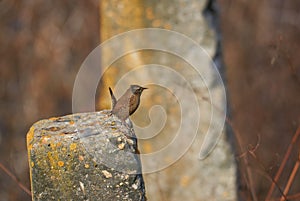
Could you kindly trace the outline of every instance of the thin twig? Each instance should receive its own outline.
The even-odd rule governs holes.
[[[274,178],[271,186],[265,199],[265,201],[266,201],[270,200],[271,196],[278,181],[282,173],[290,155],[291,155],[292,149],[300,134],[300,126],[298,126],[297,130],[292,139],[291,143],[289,145],[285,155],[282,162],[281,163],[279,168]]]
[[[287,200],[299,200],[300,198],[300,193],[296,193],[296,194],[286,196]],[[274,198],[270,200],[268,201],[280,201],[281,198]]]
[[[245,165],[247,175],[246,173],[245,177],[246,175],[246,181],[248,181],[248,185],[251,195],[253,199],[253,201],[258,201],[258,199],[255,192],[254,185],[253,177],[252,172],[248,164],[248,159],[246,157],[242,157],[243,160]],[[236,130],[233,124],[230,119],[226,117],[226,119],[225,119],[227,124],[230,125],[230,126],[235,134],[234,136],[236,137],[237,142],[240,147],[241,152],[244,153],[243,149],[241,136],[237,129]],[[245,156],[247,156],[246,154]]]
[[[287,196],[288,201],[289,200],[299,200],[300,196],[300,193],[298,193],[293,195]],[[279,200],[279,199],[278,198],[278,200]]]
[[[267,169],[264,165],[257,157],[255,153],[255,151],[256,147],[253,149],[249,149],[248,152],[257,162],[261,167],[265,173],[272,181],[276,186],[285,200],[287,200],[287,198],[284,193],[281,189],[276,181],[274,181],[273,177],[268,173]]]
[[[284,192],[285,197],[287,195],[289,191],[293,181],[294,181],[295,177],[296,174],[299,168],[300,164],[300,151],[298,154],[298,160],[297,160],[291,173],[285,188],[283,194]],[[284,197],[282,196],[280,200],[280,201],[284,201]]]
[[[245,157],[241,158],[243,159],[245,166],[246,172],[245,176],[246,184],[248,185],[253,201],[258,201],[258,199],[255,192],[254,185],[253,177],[252,172],[249,166],[248,159]],[[232,122],[228,117],[225,117],[225,119],[226,123],[230,126],[233,131],[235,137],[241,153],[245,153],[242,144],[243,144],[242,141],[240,133],[235,127]],[[211,103],[207,97],[202,97],[202,99],[212,105],[215,109],[221,113],[222,113],[222,110],[215,105]]]
[[[11,172],[0,162],[0,167],[7,175],[13,179],[22,190],[30,196],[31,196],[31,194],[30,190],[19,181],[15,175]]]

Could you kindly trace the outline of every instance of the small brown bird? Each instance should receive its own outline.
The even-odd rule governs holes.
[[[114,114],[120,119],[123,121],[124,121],[131,115],[135,112],[139,105],[140,101],[140,97],[143,91],[143,90],[148,89],[137,85],[131,85],[127,91],[117,100],[116,99],[110,87],[109,89],[112,101],[112,114]]]

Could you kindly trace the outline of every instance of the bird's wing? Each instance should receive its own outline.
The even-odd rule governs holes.
[[[116,98],[113,93],[112,89],[109,87],[109,91],[111,96],[112,108],[112,110],[115,106],[117,101]]]

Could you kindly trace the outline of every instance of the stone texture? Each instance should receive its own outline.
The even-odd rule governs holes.
[[[74,114],[61,117],[57,117],[39,121],[33,125],[27,135],[27,140],[33,200],[130,200],[134,201],[141,200],[146,200],[143,179],[141,175],[141,167],[140,160],[137,154],[137,146],[133,129],[125,125],[116,117],[111,115],[109,111],[103,111],[99,112]]]

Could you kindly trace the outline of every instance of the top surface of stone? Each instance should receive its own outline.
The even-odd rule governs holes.
[[[123,123],[115,116],[111,114],[109,110],[98,111],[100,112],[83,113],[73,114],[60,117],[55,117],[39,121],[34,124],[35,130],[41,132],[35,132],[35,136],[38,135],[57,135],[64,134],[70,137],[76,137],[81,138],[88,137],[93,135],[97,135],[104,132],[115,132],[116,130],[130,134],[131,130],[128,126]]]
[[[100,112],[82,113],[74,114],[42,120],[33,125],[34,131],[32,137],[28,140],[33,150],[34,149],[39,149],[38,147],[42,145],[52,146],[52,144],[61,144],[68,147],[70,144],[75,143],[84,148],[87,154],[91,156],[96,163],[105,165],[108,167],[113,168],[121,172],[125,172],[135,174],[141,172],[137,151],[137,143],[133,129],[115,116],[111,114],[109,110],[99,111]]]

